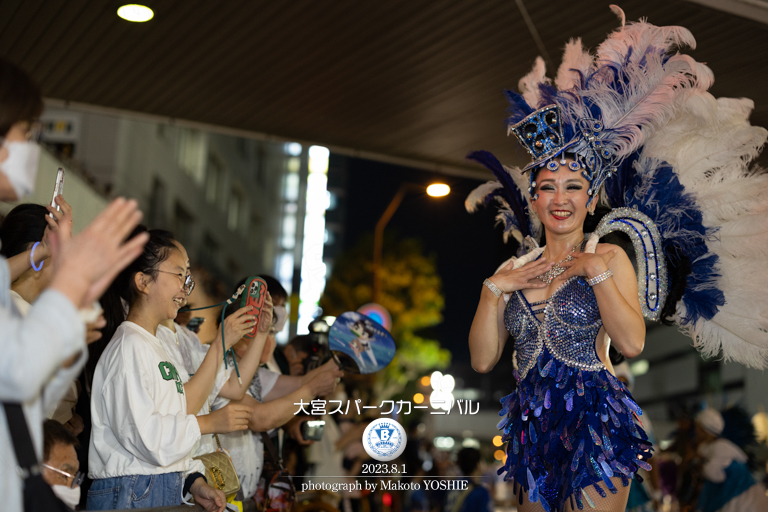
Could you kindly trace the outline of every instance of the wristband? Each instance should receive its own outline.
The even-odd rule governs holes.
[[[613,273],[610,269],[592,278],[586,280],[590,286],[594,286],[604,281],[613,276]]]
[[[489,279],[485,279],[484,283],[483,284],[498,298],[500,297],[503,292]]]
[[[33,246],[30,255],[30,263],[32,268],[36,271],[40,271],[43,267],[44,261],[40,262],[39,266],[36,266],[34,260],[34,252],[40,243],[38,240]]]
[[[207,482],[206,477],[202,474],[198,472],[194,472],[187,476],[184,483],[182,496],[189,494],[191,488],[195,481],[199,478],[203,478]]]

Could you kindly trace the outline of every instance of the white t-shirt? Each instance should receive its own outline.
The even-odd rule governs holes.
[[[186,413],[186,398],[184,392],[182,375],[178,370],[179,361],[166,350],[161,340],[136,324],[125,320],[118,328],[96,366],[91,400],[92,428],[89,455],[89,476],[94,479],[133,475],[144,475],[180,472],[187,474],[195,472],[205,473],[203,464],[191,458],[197,448],[201,435],[196,417]]]
[[[245,498],[251,498],[255,494],[258,482],[263,468],[264,450],[260,433],[246,430],[219,436],[223,448],[228,450],[238,475]],[[262,397],[269,393],[277,381],[279,374],[264,368],[259,368],[249,386],[247,393],[262,403]]]
[[[162,325],[158,326],[157,337],[162,341],[184,384],[188,382],[191,377],[199,368],[211,346],[202,343],[194,332],[178,324],[174,324],[176,333]],[[214,406],[214,410],[220,409],[229,403],[229,399],[217,397],[222,388],[229,379],[234,368],[230,364],[226,370],[222,360],[219,366],[211,393],[201,409],[196,416],[210,414],[209,404]],[[202,436],[194,456],[206,454],[214,452],[217,448],[213,433]]]

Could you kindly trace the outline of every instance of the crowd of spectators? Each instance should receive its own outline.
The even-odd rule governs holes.
[[[207,510],[221,512],[231,502],[255,496],[264,464],[264,432],[272,434],[279,448],[290,438],[300,447],[310,443],[302,435],[301,424],[309,418],[297,418],[295,403],[331,394],[343,374],[332,361],[305,372],[294,343],[290,346],[294,372],[281,350],[276,354],[275,333],[285,326],[287,293],[276,280],[264,274],[269,292],[261,312],[234,304],[224,312],[215,340],[200,340],[194,330],[175,321],[194,286],[189,255],[170,231],[144,228],[136,201],[117,198],[78,235],[71,233],[76,207],[58,195],[52,205],[19,204],[0,223],[0,329],[4,348],[0,371],[0,453],[5,476],[0,486],[5,510],[99,510],[168,506],[193,500]],[[42,95],[23,69],[0,59],[0,201],[20,201],[33,190],[40,152],[38,119],[43,109]],[[241,484],[237,495],[227,496],[214,485],[199,457],[223,448],[228,450]]]

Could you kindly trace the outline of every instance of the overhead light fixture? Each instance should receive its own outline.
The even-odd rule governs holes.
[[[434,197],[442,197],[448,195],[450,191],[450,187],[446,184],[439,183],[435,183],[428,186],[426,191],[429,196]]]
[[[136,4],[128,4],[120,7],[117,11],[118,16],[128,21],[135,22],[146,22],[153,18],[154,12],[147,6]]]

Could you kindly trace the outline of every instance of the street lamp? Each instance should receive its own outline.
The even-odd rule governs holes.
[[[381,291],[380,272],[383,248],[383,235],[384,229],[401,203],[406,194],[410,191],[425,192],[432,197],[442,197],[448,195],[450,191],[450,187],[446,184],[436,183],[429,185],[425,190],[423,186],[411,183],[403,183],[376,224],[374,240],[373,269],[373,292],[372,303],[378,303]]]

